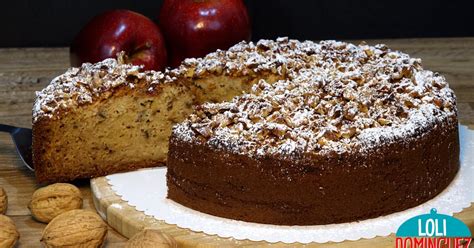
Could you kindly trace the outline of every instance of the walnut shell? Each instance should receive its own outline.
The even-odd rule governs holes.
[[[78,188],[71,184],[61,183],[57,183],[39,189],[35,191],[32,197],[31,201],[28,206],[32,214],[35,219],[41,222],[48,223],[54,218],[59,215],[70,210],[77,209],[81,209],[83,200],[81,192]]]
[[[10,218],[4,215],[0,214],[0,247],[9,248],[14,247],[20,236],[15,224]]]
[[[8,199],[7,195],[5,191],[1,186],[0,189],[0,214],[5,214],[7,210],[8,204]]]
[[[132,237],[126,244],[125,248],[177,248],[178,246],[175,240],[170,236],[159,231],[155,229],[145,229]]]
[[[50,248],[69,247],[67,248],[80,247],[87,247],[89,248],[102,247],[106,237],[108,229],[106,224],[99,215],[91,211],[78,209],[76,210],[71,210],[61,214],[54,218],[46,227],[43,231],[41,241],[45,247]]]

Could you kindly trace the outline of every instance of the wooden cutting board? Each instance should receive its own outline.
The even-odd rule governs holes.
[[[129,238],[141,230],[148,227],[160,230],[174,237],[181,247],[227,247],[231,246],[274,247],[394,247],[395,243],[395,237],[393,234],[386,237],[378,237],[371,239],[363,239],[356,241],[347,241],[339,243],[332,242],[323,244],[313,243],[306,245],[301,244],[269,243],[263,241],[257,242],[247,240],[241,241],[230,238],[222,238],[215,235],[208,235],[201,232],[194,232],[187,229],[180,228],[175,225],[171,225],[147,215],[131,206],[120,198],[112,189],[105,177],[91,179],[91,187],[93,200],[97,210],[110,226],[123,235]],[[472,205],[460,213],[454,215],[468,225],[472,232],[474,228],[474,206]]]

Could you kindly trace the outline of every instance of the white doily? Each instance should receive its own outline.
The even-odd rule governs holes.
[[[378,236],[386,236],[395,232],[404,221],[416,215],[429,213],[430,209],[435,208],[441,213],[451,215],[469,207],[474,200],[474,185],[471,180],[474,176],[474,132],[464,126],[460,126],[461,164],[460,170],[451,184],[439,195],[433,199],[416,207],[400,212],[372,219],[356,222],[339,224],[308,226],[283,226],[251,223],[212,216],[185,207],[170,200],[166,199],[167,190],[166,183],[166,168],[156,168],[111,175],[107,176],[108,181],[114,191],[132,206],[146,214],[170,224],[175,224],[180,227],[223,237],[232,237],[239,240],[247,239],[255,241],[280,242],[291,243],[295,242],[306,243],[315,242],[322,243],[331,241],[336,242],[347,240],[357,240],[363,238],[372,238]]]

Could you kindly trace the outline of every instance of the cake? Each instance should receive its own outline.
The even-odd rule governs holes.
[[[142,71],[140,67],[124,64],[122,57],[71,69],[56,78],[37,95],[33,111],[33,158],[38,182],[53,182],[95,177],[140,168],[167,165],[168,198],[187,207],[212,215],[252,222],[283,225],[308,225],[349,222],[385,215],[418,205],[436,196],[451,182],[459,168],[459,144],[455,96],[442,75],[423,69],[420,60],[381,45],[352,44],[334,41],[310,42],[280,38],[274,41],[242,42],[225,51],[219,50],[202,58],[185,60],[178,68],[162,72]]]
[[[364,44],[358,46],[342,42],[324,41],[318,43],[279,39],[275,41],[260,41],[256,44],[239,44],[229,51],[238,50],[247,61],[255,61],[257,69],[269,56],[282,62],[274,71],[285,71],[283,78],[273,83],[261,79],[246,93],[224,102],[201,104],[185,121],[174,126],[170,139],[167,163],[168,198],[189,208],[216,216],[251,222],[282,225],[313,225],[350,222],[377,217],[411,208],[431,199],[444,190],[456,175],[459,167],[458,125],[455,97],[443,76],[423,69],[420,60],[381,45],[371,46]],[[217,59],[213,64],[225,65],[227,60]],[[197,66],[208,62],[202,59]]]

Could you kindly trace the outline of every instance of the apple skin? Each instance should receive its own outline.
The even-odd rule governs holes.
[[[201,57],[218,49],[226,49],[235,44],[243,40],[250,40],[251,34],[251,25],[248,14],[247,9],[242,0],[164,0],[158,19],[164,35],[168,49],[170,66],[177,67],[183,59],[193,57]]]
[[[72,66],[79,66],[85,62],[95,63],[103,60],[107,58],[116,58],[117,53],[124,51],[126,54],[126,62],[138,65],[143,65],[145,70],[162,70],[166,67],[167,61],[167,53],[164,39],[158,26],[148,18],[138,13],[127,10],[112,10],[103,13],[93,18],[90,22],[85,25],[75,38],[70,48],[70,60]]]

